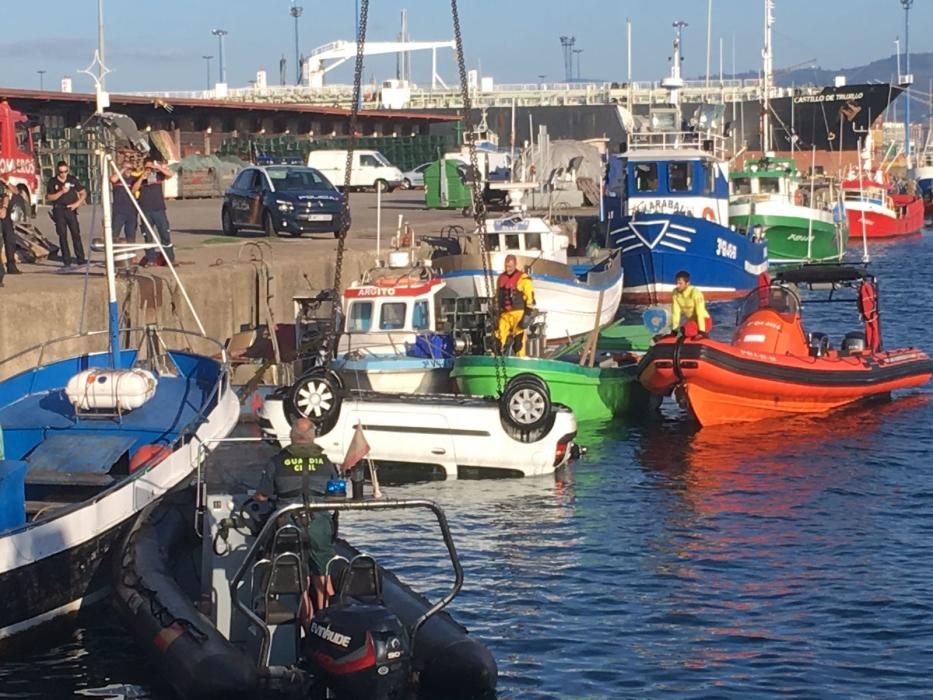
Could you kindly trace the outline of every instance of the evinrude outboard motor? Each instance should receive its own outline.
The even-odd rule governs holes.
[[[368,555],[358,555],[347,564],[334,600],[329,607],[316,612],[305,641],[304,652],[311,665],[313,674],[340,698],[368,698],[374,700],[401,700],[408,692],[411,673],[411,646],[408,632],[400,620],[385,607],[382,596],[381,581],[376,562]]]

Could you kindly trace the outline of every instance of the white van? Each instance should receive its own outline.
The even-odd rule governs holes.
[[[390,192],[401,185],[403,178],[402,172],[388,161],[380,152],[373,150],[354,150],[350,188],[376,188],[381,181],[384,191]],[[309,153],[307,165],[321,171],[337,188],[342,188],[345,183],[347,155],[347,150],[314,150]]]

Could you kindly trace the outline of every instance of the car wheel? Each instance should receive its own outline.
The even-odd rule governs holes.
[[[547,423],[551,415],[552,406],[548,388],[545,382],[535,375],[524,373],[512,378],[507,385],[500,402],[500,410],[503,420],[509,427],[525,432],[536,431]]]
[[[232,215],[228,207],[224,207],[222,210],[222,228],[224,235],[233,236],[237,235],[238,231],[233,222]]]
[[[274,221],[271,213],[267,209],[263,215],[263,229],[267,237],[277,236],[278,232],[275,227]]]
[[[311,420],[318,429],[319,435],[329,432],[335,425],[340,412],[342,383],[338,375],[332,371],[317,367],[299,378],[289,390],[285,406],[291,423],[301,417]]]
[[[412,189],[413,188],[413,184],[412,183],[408,178],[404,178],[402,182],[402,188],[406,190]]]
[[[374,182],[373,187],[374,191],[378,192],[381,184],[382,192],[389,192],[390,190],[387,182],[383,179],[378,179]]]

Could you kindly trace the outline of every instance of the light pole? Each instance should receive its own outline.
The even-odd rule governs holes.
[[[202,59],[206,60],[206,89],[209,90],[211,89],[211,81],[210,62],[213,57],[212,55],[202,55]]]
[[[219,47],[219,52],[218,56],[219,64],[219,82],[225,84],[226,84],[226,70],[224,62],[224,37],[228,34],[228,30],[219,29],[213,29],[211,33],[218,37]]]
[[[98,77],[102,91],[104,86],[105,54],[104,25],[103,12],[103,0],[98,0],[97,14],[98,26],[98,59],[99,63],[98,70]]]
[[[36,71],[39,74],[40,91],[44,90],[44,75],[47,71],[43,69],[40,69]]]
[[[294,19],[295,46],[296,66],[296,84],[300,85],[302,69],[299,51],[299,18],[303,11],[303,7],[295,5],[295,0],[293,0],[292,6],[290,9],[290,14]]]
[[[581,55],[584,49],[573,49],[573,53],[576,54],[577,60],[577,81],[581,80],[580,57],[580,53]]]
[[[905,12],[905,82],[908,84],[905,90],[906,94],[905,111],[905,156],[906,166],[909,171],[911,166],[910,119],[910,96],[909,92],[912,79],[910,72],[909,33],[909,12],[914,0],[900,0]]]

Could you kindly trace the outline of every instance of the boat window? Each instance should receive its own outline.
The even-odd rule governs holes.
[[[412,328],[417,331],[429,330],[430,326],[429,302],[425,300],[420,300],[414,303],[412,322]]]
[[[654,162],[638,163],[635,167],[635,189],[639,192],[654,192],[658,190],[659,179],[658,178],[658,164]]]
[[[373,311],[373,302],[369,301],[357,301],[350,304],[347,323],[347,331],[351,333],[368,332],[371,326]]]
[[[752,190],[751,179],[747,177],[742,177],[740,178],[735,178],[732,182],[732,193],[735,195],[751,194]]]
[[[766,177],[759,179],[759,192],[765,194],[776,194],[780,192],[780,178],[774,178]]]
[[[762,309],[771,309],[789,321],[793,321],[799,314],[799,298],[794,292],[786,287],[774,284],[768,288],[760,287],[748,294],[739,309],[737,316],[737,325],[741,324],[751,314]]]
[[[521,249],[521,236],[518,234],[505,234],[505,250],[516,250]]]
[[[402,302],[390,302],[382,304],[380,318],[380,330],[398,330],[404,328],[405,324],[406,307],[406,303]]]
[[[670,162],[668,165],[668,184],[670,192],[689,192],[692,188],[692,162]]]
[[[716,182],[716,167],[711,163],[705,162],[701,164],[702,170],[702,174],[704,185],[704,194],[711,194],[715,192]]]

